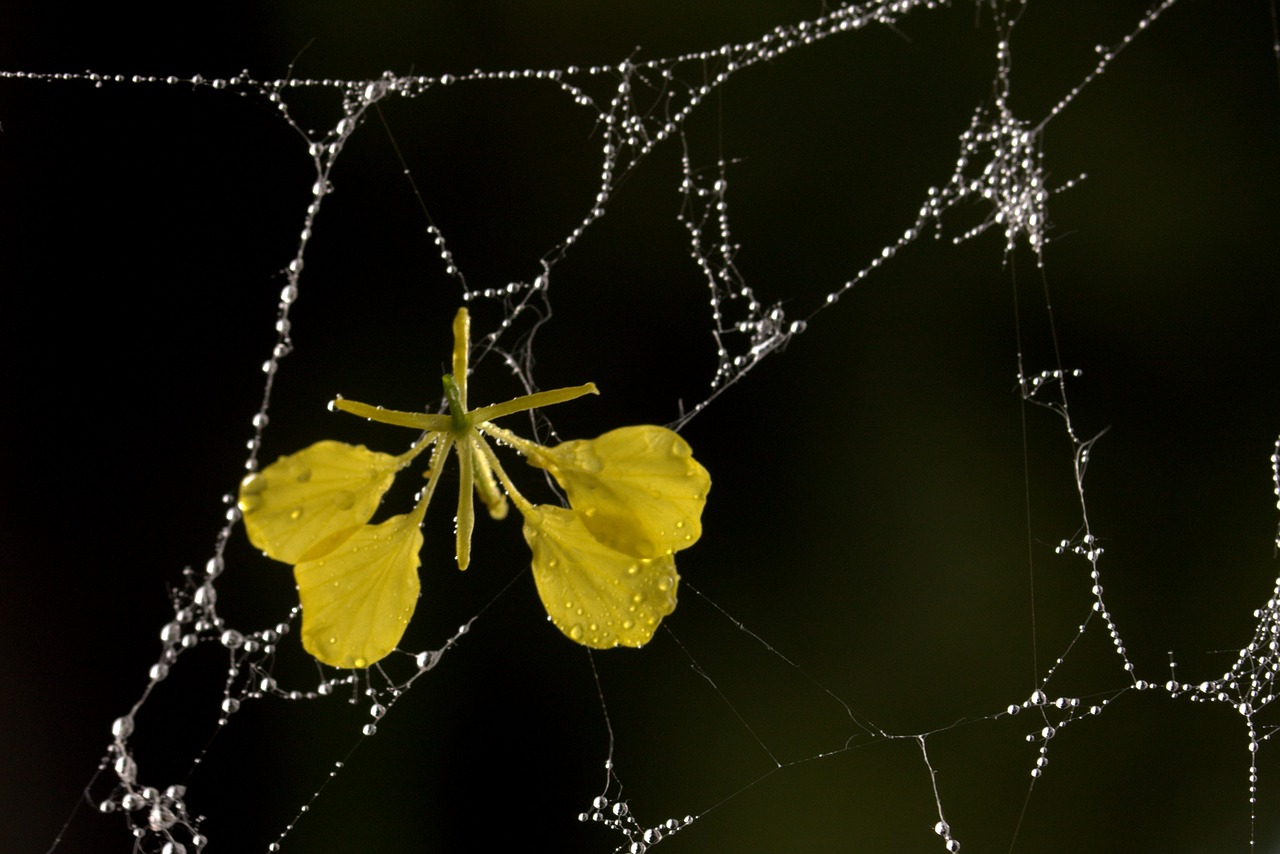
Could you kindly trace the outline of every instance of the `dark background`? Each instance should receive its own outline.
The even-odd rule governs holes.
[[[1090,612],[1088,565],[1051,552],[1081,524],[1061,422],[1041,408],[1022,409],[1016,390],[1015,289],[1029,371],[1054,368],[1041,278],[1025,248],[1006,259],[996,233],[959,247],[924,240],[870,277],[691,423],[684,433],[714,477],[703,541],[680,557],[682,604],[649,647],[594,656],[616,743],[615,768],[642,823],[703,813],[663,851],[940,850],[930,778],[914,740],[873,744],[775,772],[742,718],[783,763],[837,750],[860,731],[814,681],[890,734],[936,731],[1024,700]],[[279,297],[313,179],[304,143],[264,101],[187,86],[105,86],[0,79],[0,340],[5,397],[0,458],[0,768],[0,850],[46,850],[109,742],[108,725],[140,695],[183,567],[204,565],[240,474]],[[1054,201],[1045,272],[1065,366],[1085,371],[1070,388],[1076,431],[1099,439],[1085,487],[1108,600],[1140,677],[1163,684],[1172,650],[1185,681],[1215,678],[1231,665],[1274,586],[1276,513],[1268,458],[1280,426],[1277,260],[1280,94],[1267,4],[1181,1],[1045,132],[1051,182],[1090,175]],[[610,851],[623,840],[575,820],[601,788],[609,741],[588,656],[545,624],[515,522],[479,522],[470,571],[450,568],[447,509],[428,520],[421,601],[405,648],[431,648],[487,605],[468,638],[401,701],[285,841],[285,851],[531,849]],[[987,10],[962,3],[821,43],[738,75],[688,126],[695,163],[732,158],[730,202],[741,270],[761,300],[803,317],[913,220],[926,188],[949,177],[961,129],[992,86],[995,41]],[[601,64],[710,48],[821,13],[821,3],[297,4],[61,10],[11,3],[0,16],[0,70],[229,76],[341,78]],[[927,741],[946,815],[966,851],[1008,850],[1025,806],[1016,850],[1246,850],[1250,830],[1246,726],[1228,705],[1196,705],[1156,692],[1125,694],[1101,716],[1064,729],[1029,799],[1033,715],[954,726]],[[434,402],[460,288],[443,274],[386,132],[371,117],[342,155],[314,237],[263,453],[267,461],[323,437],[399,449],[408,437],[324,411],[334,393],[404,409]],[[562,436],[589,436],[623,423],[666,422],[704,395],[715,366],[706,295],[678,222],[679,146],[671,142],[641,165],[553,276],[552,317],[533,345],[541,388],[596,381],[604,394],[553,411]],[[552,88],[524,82],[475,84],[384,102],[385,119],[473,288],[532,278],[539,257],[577,225],[595,191],[600,139],[589,117]],[[357,742],[365,707],[328,703],[254,703],[213,741],[188,799],[218,851],[263,851]],[[1031,2],[1014,39],[1014,110],[1034,120],[1092,68],[1094,43],[1116,44],[1144,12],[1146,2]],[[203,648],[188,656],[139,717],[143,782],[181,782],[214,729],[223,657]],[[295,597],[288,571],[233,543],[220,611],[246,629],[282,620]],[[1095,621],[1047,689],[1094,703],[1131,683]],[[130,851],[122,818],[81,811],[58,851]],[[1269,743],[1259,753],[1258,850],[1280,844],[1277,767]],[[301,91],[292,103],[307,127],[336,122],[336,97]],[[284,641],[278,675],[305,690],[316,683],[292,636]],[[497,360],[479,366],[473,400],[516,393]],[[798,672],[723,617],[707,598],[801,668]],[[473,307],[479,332],[493,329],[501,312],[482,301]],[[987,213],[949,220],[952,235]]]

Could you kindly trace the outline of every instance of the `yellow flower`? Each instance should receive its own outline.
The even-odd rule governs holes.
[[[467,409],[469,317],[464,307],[454,319],[453,372],[442,379],[450,414],[409,413],[338,399],[332,407],[384,423],[415,428],[423,434],[409,450],[397,457],[334,441],[321,441],[244,478],[238,498],[249,540],[271,558],[293,564],[303,613],[302,640],[305,649],[323,663],[342,668],[367,668],[397,647],[417,603],[422,521],[450,451],[457,450],[460,472],[455,551],[458,568],[468,568],[473,527],[473,488],[495,520],[506,517],[508,495],[524,518],[524,535],[532,551],[535,582],[551,622],[570,638],[589,647],[643,646],[675,605],[678,580],[673,554],[697,541],[710,478],[679,434],[650,424],[620,428],[592,440],[570,441],[548,449],[491,423],[499,417],[596,393],[594,383],[542,392],[471,410]],[[511,445],[533,465],[548,470],[568,495],[571,508],[530,504],[510,481],[487,437]],[[377,524],[368,524],[394,477],[428,448],[433,448],[425,487],[412,511]]]

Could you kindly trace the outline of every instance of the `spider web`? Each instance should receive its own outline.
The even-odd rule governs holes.
[[[372,55],[330,53],[322,39],[276,81],[237,68],[289,65],[222,23],[176,54],[123,40],[105,54],[89,39],[5,56],[3,123],[8,362],[13,383],[5,462],[8,669],[6,702],[14,850],[363,850],[385,846],[552,845],[565,850],[968,850],[1269,848],[1278,842],[1269,739],[1275,725],[1277,423],[1275,317],[1276,64],[1266,9],[1048,1],[1020,4],[875,3],[824,10],[746,5],[560,20],[486,22],[459,11],[424,21],[427,46],[371,20]],[[402,654],[364,675],[320,671],[297,647],[292,577],[248,548],[227,499],[243,470],[324,437],[395,450],[393,432],[322,410],[335,393],[402,409],[436,407],[451,312],[465,300],[476,317],[474,394],[487,398],[593,380],[604,394],[529,426],[543,438],[590,436],[626,422],[678,424],[714,477],[703,542],[682,557],[682,605],[645,650],[586,654],[545,625],[515,527],[481,520],[469,572],[448,566],[449,514],[429,513],[421,601]],[[368,64],[482,70],[367,75]]]

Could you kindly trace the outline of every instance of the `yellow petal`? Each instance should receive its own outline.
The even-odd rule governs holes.
[[[420,588],[418,575],[419,553],[423,540],[419,527],[422,513],[415,511],[373,526],[364,526],[332,552],[320,558],[298,564],[294,569],[302,610],[302,640],[305,650],[322,662],[338,668],[364,668],[387,656],[399,643],[416,606]]]
[[[239,504],[250,541],[272,558],[294,564],[330,552],[352,535],[370,519],[403,462],[401,458],[334,441],[320,441],[303,450],[281,458],[260,472],[248,475],[240,485]]]
[[[464,412],[467,404],[468,372],[468,362],[470,343],[470,320],[468,311],[465,306],[459,308],[452,325],[454,344],[452,354],[452,372],[459,391],[459,396]]]
[[[607,548],[587,531],[577,513],[561,507],[541,505],[526,511],[523,533],[533,553],[533,572],[539,595],[553,624],[572,640],[589,647],[604,649],[619,645],[639,647],[649,642],[661,619],[675,610],[678,579],[673,556],[667,555],[647,561]]]
[[[547,406],[569,401],[588,394],[600,394],[594,383],[587,383],[579,386],[554,389],[520,396],[507,401],[478,408],[469,412],[473,424],[481,424],[514,413]]]
[[[440,432],[449,429],[451,421],[449,416],[422,412],[407,412],[388,409],[342,398],[335,398],[330,404],[332,408],[374,421],[391,425],[410,427],[425,431]]]
[[[470,546],[474,525],[473,499],[474,477],[474,468],[473,464],[474,448],[472,435],[456,443],[459,461],[460,477],[459,495],[455,519],[456,531],[456,559],[459,569],[464,570],[468,567]]]
[[[487,458],[485,449],[486,441],[481,433],[476,432],[471,439],[474,451],[472,456],[476,471],[475,476],[476,490],[487,507],[490,517],[495,520],[504,520],[508,512],[508,504],[506,496],[498,485],[492,467]],[[491,448],[487,453],[492,454]]]
[[[689,547],[701,537],[701,517],[710,485],[709,472],[694,459],[689,444],[673,430],[651,425],[621,427],[592,440],[569,441],[530,456],[529,462],[549,470],[567,494],[570,503],[592,535],[607,547],[638,557],[653,558]]]

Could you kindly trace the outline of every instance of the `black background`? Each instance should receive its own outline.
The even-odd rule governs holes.
[[[859,730],[813,679],[891,734],[938,730],[1024,700],[1090,612],[1088,565],[1051,551],[1080,526],[1066,438],[1055,416],[1034,406],[1023,412],[1016,392],[1015,288],[1028,370],[1053,369],[1042,280],[1025,248],[1006,258],[995,232],[960,247],[924,240],[878,271],[694,420],[684,433],[714,477],[703,541],[680,557],[682,604],[648,648],[595,655],[626,795],[644,824],[696,812],[705,817],[663,846],[665,851],[940,850],[930,778],[914,740],[879,743],[764,775],[772,764],[734,709],[783,763],[838,749]],[[109,740],[108,727],[142,691],[183,566],[204,564],[241,471],[281,290],[313,179],[304,142],[264,101],[191,86],[105,85],[0,80],[0,335],[5,383],[0,502],[1,849],[40,852],[51,844]],[[1280,426],[1276,225],[1280,94],[1267,4],[1182,1],[1140,38],[1043,136],[1051,183],[1090,176],[1054,201],[1045,269],[1065,366],[1085,372],[1070,390],[1077,432],[1100,439],[1085,486],[1108,600],[1140,677],[1163,684],[1172,650],[1185,681],[1213,678],[1229,667],[1274,585],[1276,512],[1268,458]],[[429,649],[485,607],[467,639],[400,702],[285,841],[285,851],[528,849],[607,852],[622,841],[575,819],[602,787],[608,738],[588,657],[544,622],[515,522],[480,521],[469,572],[450,567],[448,510],[429,514],[420,605],[404,647]],[[803,317],[913,220],[926,188],[950,176],[958,134],[992,86],[995,39],[987,10],[962,3],[830,40],[737,75],[688,125],[695,163],[732,159],[730,200],[740,268],[760,299]],[[0,69],[228,77],[247,67],[255,77],[361,78],[382,74],[586,66],[711,48],[821,13],[820,3],[778,3],[296,4],[66,10],[16,3],[3,12]],[[1156,692],[1126,694],[1100,717],[1064,729],[1029,799],[1032,715],[947,728],[927,742],[947,818],[967,851],[1008,850],[1025,804],[1016,850],[1245,850],[1250,833],[1245,722],[1228,705],[1199,706]],[[460,289],[443,274],[386,133],[372,117],[343,152],[311,246],[263,455],[268,460],[324,437],[398,450],[407,436],[324,411],[334,393],[404,409],[435,402]],[[551,413],[563,437],[590,436],[622,423],[666,422],[704,395],[715,367],[706,294],[678,222],[679,145],[670,142],[639,167],[552,277],[553,316],[533,345],[541,388],[596,381],[604,394]],[[534,277],[538,258],[577,225],[595,192],[600,140],[590,116],[547,85],[495,81],[384,102],[385,119],[473,288]],[[215,739],[189,790],[216,851],[263,851],[356,742],[366,710],[336,701],[253,704]],[[1092,68],[1094,43],[1114,44],[1135,25],[1146,3],[1034,1],[1014,36],[1014,111],[1035,120]],[[144,782],[181,782],[214,728],[222,656],[204,648],[188,656],[140,715],[137,748]],[[291,577],[236,540],[221,588],[221,613],[247,629],[279,621],[294,601]],[[1046,690],[1092,703],[1131,683],[1096,621]],[[121,818],[79,813],[59,851],[130,851]],[[1260,754],[1259,846],[1278,844],[1276,768],[1269,743]],[[302,91],[290,102],[308,128],[337,121],[336,97]],[[477,368],[473,401],[518,391],[496,359]],[[289,636],[278,675],[307,690],[316,679]],[[692,591],[693,586],[802,669],[797,673]],[[495,328],[497,305],[473,305],[478,331]],[[986,213],[949,220],[954,235]],[[720,691],[690,669],[686,648]]]

